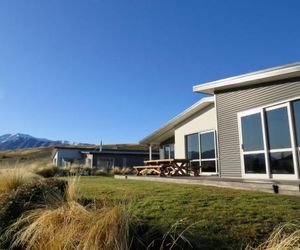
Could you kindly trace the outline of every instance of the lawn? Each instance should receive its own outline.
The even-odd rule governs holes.
[[[197,248],[212,249],[240,249],[245,247],[249,243],[257,243],[263,240],[278,224],[288,222],[300,220],[300,201],[299,197],[270,194],[248,191],[242,191],[222,188],[188,185],[128,180],[119,180],[108,177],[81,177],[80,182],[80,193],[84,196],[90,198],[102,198],[118,200],[126,200],[130,201],[130,206],[135,214],[148,223],[163,228],[168,228],[179,220],[183,220],[183,224],[182,228],[194,224],[188,235],[192,241],[197,243]]]

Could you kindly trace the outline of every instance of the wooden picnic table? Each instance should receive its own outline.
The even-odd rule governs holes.
[[[137,175],[141,175],[144,171],[152,171],[159,174],[160,176],[171,175],[187,175],[188,170],[190,163],[190,161],[186,159],[161,159],[159,160],[154,160],[144,161],[145,165],[146,166],[133,167],[137,170]]]

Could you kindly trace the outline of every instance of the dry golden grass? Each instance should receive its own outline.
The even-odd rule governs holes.
[[[16,169],[6,170],[2,170],[0,176],[0,191],[3,192],[9,192],[17,189],[19,186],[32,181],[35,180],[42,178],[41,176],[35,174],[30,172],[23,169],[14,168]]]
[[[275,229],[266,241],[257,247],[253,248],[249,246],[245,249],[248,250],[296,250],[300,249],[300,228],[299,224],[289,223],[280,226],[276,228]]]
[[[130,174],[132,171],[132,169],[128,167],[124,167],[121,169],[121,173],[125,175]]]
[[[89,208],[85,207],[77,202],[77,185],[78,179],[72,179],[67,192],[67,201],[64,201],[58,197],[53,196],[53,200],[51,202],[52,206],[40,209],[35,209],[24,214],[18,221],[13,224],[6,233],[13,236],[13,242],[12,247],[23,245],[27,249],[41,250],[52,249],[83,249],[124,250],[129,249],[128,243],[129,241],[129,224],[131,217],[124,205],[115,203],[109,205],[109,203],[99,208],[95,206]]]
[[[22,149],[12,150],[0,151],[0,169],[11,169],[17,167],[24,167],[24,168],[36,166],[41,166],[47,164],[51,161],[51,157],[53,150],[54,149],[50,147],[48,148],[40,148]]]
[[[52,177],[54,177],[57,173],[57,167],[56,167],[51,163],[50,163],[43,165],[39,165],[31,164],[30,166],[24,167],[22,168],[31,171],[36,174],[40,175],[47,178]]]
[[[178,242],[182,242],[186,243],[189,247],[193,248],[189,240],[185,237],[185,233],[189,231],[196,223],[190,225],[185,228],[185,229],[178,233],[178,227],[182,224],[184,220],[180,220],[172,225],[169,230],[164,234],[160,248],[160,250],[162,250],[166,249],[171,250],[175,247],[176,247]],[[150,244],[149,247],[151,246]]]
[[[112,173],[110,174],[121,174],[122,173],[122,169],[120,167],[116,166],[112,168],[110,172]]]

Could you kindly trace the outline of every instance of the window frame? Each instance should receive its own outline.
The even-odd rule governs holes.
[[[173,146],[173,153],[174,157],[173,158],[175,157],[175,143],[166,143],[168,144],[163,144],[162,149],[163,147],[163,153],[164,159],[173,159],[171,157],[171,151],[172,153],[171,146]],[[168,157],[166,158],[165,151],[166,153],[165,148],[169,147],[168,148],[170,149],[166,152],[168,152]]]
[[[262,109],[256,108],[258,109],[253,109],[251,110],[238,113],[238,124],[240,148],[240,156],[242,167],[242,177],[247,178],[267,178],[269,177],[269,173],[268,162],[269,161],[268,156],[266,153],[266,147],[267,141],[265,140],[266,136],[266,129],[264,126],[265,114],[264,114]],[[249,115],[260,114],[262,131],[263,141],[263,150],[259,150],[251,151],[244,152],[243,147],[242,125],[242,117],[251,116]],[[246,173],[244,155],[251,155],[253,154],[264,154],[265,160],[266,173],[256,173],[258,174],[252,173]]]
[[[190,162],[199,162],[200,168],[200,174],[203,175],[213,175],[218,174],[218,159],[217,150],[216,131],[214,130],[205,130],[207,131],[203,131],[189,134],[185,135],[185,156],[187,160],[188,158],[187,137],[191,135],[193,135],[197,134],[198,138],[199,146],[198,144],[199,155],[199,159],[190,159],[189,158]],[[202,159],[201,144],[201,135],[206,134],[208,133],[213,133],[214,140],[214,144],[215,158],[208,158]],[[206,162],[210,161],[214,161],[215,163],[215,172],[202,172],[201,163],[206,161]]]
[[[238,126],[240,149],[240,154],[242,173],[242,178],[254,178],[281,179],[292,180],[299,179],[299,168],[300,150],[300,146],[297,148],[296,139],[296,132],[294,116],[294,112],[292,106],[292,102],[296,101],[300,101],[300,97],[290,99],[272,104],[240,112],[237,114],[238,120]],[[264,149],[266,168],[266,174],[250,174],[245,172],[244,155],[248,153],[243,151],[242,144],[243,143],[242,132],[241,118],[248,115],[254,114],[259,112],[261,115],[263,137],[264,145]],[[290,132],[291,148],[271,149],[269,147],[269,141],[267,129],[267,124],[266,115],[268,111],[279,109],[285,107],[287,108],[288,122]],[[271,174],[270,157],[270,153],[276,153],[279,152],[291,152],[293,157],[294,174]]]

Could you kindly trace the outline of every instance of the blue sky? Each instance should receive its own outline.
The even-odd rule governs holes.
[[[186,1],[164,0],[31,0],[0,0],[0,109],[1,115],[0,134],[20,132],[51,139],[63,139],[80,142],[99,143],[115,143],[136,142],[200,99],[202,95],[191,92],[193,85],[266,68],[286,64],[300,60],[300,0],[249,1],[193,0]]]

